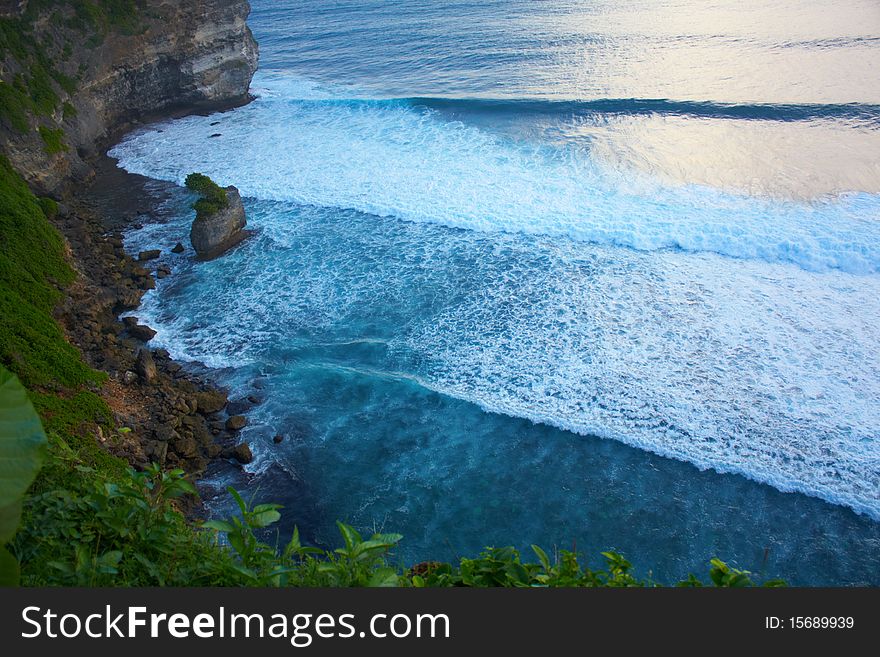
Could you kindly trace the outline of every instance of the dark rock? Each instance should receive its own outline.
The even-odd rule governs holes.
[[[226,406],[228,397],[225,392],[218,390],[210,390],[196,393],[194,397],[196,401],[198,412],[204,415],[218,412]]]
[[[145,445],[145,450],[150,457],[161,465],[164,464],[167,457],[168,442],[160,441],[151,441]]]
[[[138,255],[138,260],[142,262],[156,259],[161,256],[161,249],[154,249],[150,250],[141,251]]]
[[[165,349],[158,349],[153,351],[155,358],[163,360],[168,360],[170,357],[170,353]]]
[[[120,310],[129,310],[139,307],[141,295],[138,291],[132,290],[121,292],[117,303]]]
[[[222,136],[222,134],[220,133],[214,133],[210,135],[209,138],[214,138]]]
[[[131,337],[144,342],[148,342],[156,335],[156,331],[145,325],[136,324],[128,328],[128,332]]]
[[[136,373],[147,383],[153,383],[156,379],[158,375],[157,369],[154,361],[152,355],[149,350],[145,348],[141,348],[138,352],[135,368]]]
[[[127,328],[135,327],[138,323],[138,317],[128,316],[121,319],[123,324]]]
[[[234,431],[238,431],[242,429],[247,423],[247,418],[242,415],[233,415],[226,420],[225,427],[227,430]]]
[[[230,400],[225,408],[230,415],[239,415],[251,409],[255,405],[245,398],[241,398],[234,400]]]
[[[156,427],[153,432],[154,439],[158,441],[169,442],[174,442],[179,438],[179,434],[176,432],[174,427],[169,424],[163,424]]]
[[[212,444],[214,439],[212,434],[204,422],[204,420],[191,428],[193,436],[202,447]]]
[[[184,252],[185,248],[183,244],[179,242],[171,249],[172,253],[179,254]]]
[[[168,276],[170,272],[166,271],[168,270],[159,269],[156,274],[156,278],[160,280],[161,280]]]
[[[198,443],[191,435],[179,435],[170,446],[180,456],[184,458],[191,459],[199,456]]]
[[[198,255],[202,259],[210,259],[215,258],[234,246],[247,237],[250,233],[244,230],[246,223],[246,216],[239,192],[234,186],[226,187],[227,206],[209,215],[203,215],[197,216],[192,225],[190,237],[191,242]]]
[[[278,444],[279,444],[284,441],[284,436],[280,434],[278,434],[273,437],[273,443]]]
[[[252,462],[253,456],[251,449],[246,443],[242,443],[233,447],[222,450],[221,455],[225,458],[231,458],[236,460],[240,463],[245,464]]]

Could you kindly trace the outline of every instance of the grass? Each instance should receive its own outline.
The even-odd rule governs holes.
[[[57,211],[57,204],[49,198],[36,199],[5,157],[0,156],[0,363],[15,373],[30,392],[30,396],[43,421],[53,454],[96,466],[103,474],[119,476],[127,465],[103,451],[94,440],[93,431],[96,426],[110,427],[111,413],[103,399],[94,392],[106,379],[106,374],[89,368],[82,360],[80,353],[68,342],[52,313],[62,296],[64,287],[74,281],[74,272],[66,261],[63,238],[47,219]],[[69,468],[58,459],[51,460],[40,477],[41,485],[52,486],[69,478]]]
[[[68,146],[63,142],[64,136],[64,130],[61,128],[52,129],[41,125],[38,129],[41,137],[44,143],[45,152],[50,155],[66,151],[68,150]]]

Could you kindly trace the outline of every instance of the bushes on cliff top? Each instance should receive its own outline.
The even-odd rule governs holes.
[[[228,205],[226,190],[215,183],[212,179],[205,175],[200,173],[190,173],[185,180],[185,186],[200,195],[200,198],[193,203],[192,208],[197,212],[197,218],[206,218],[214,214]]]

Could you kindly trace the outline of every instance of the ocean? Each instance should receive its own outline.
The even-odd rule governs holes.
[[[181,360],[205,363],[235,397],[259,396],[243,434],[257,458],[243,470],[223,467],[205,482],[210,509],[219,516],[233,511],[221,489],[230,483],[257,500],[285,504],[282,537],[298,525],[305,540],[324,546],[337,543],[335,520],[405,535],[395,558],[405,563],[458,558],[491,545],[576,549],[595,561],[601,550],[618,549],[643,573],[664,582],[706,571],[710,557],[800,585],[880,584],[880,54],[880,6],[874,1],[751,0],[339,1],[254,0],[249,22],[262,49],[251,104],[229,112],[174,120],[133,131],[109,152],[126,170],[178,184],[193,170],[240,188],[255,236],[211,263],[167,252],[188,235],[191,197],[182,190],[167,199],[160,218],[126,235],[129,249],[163,247],[174,273],[146,295],[137,315],[159,332],[153,342]]]

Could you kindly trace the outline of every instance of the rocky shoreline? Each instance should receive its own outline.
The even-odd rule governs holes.
[[[105,384],[92,388],[111,408],[117,430],[108,435],[97,424],[81,427],[112,453],[141,469],[153,461],[167,468],[181,468],[196,479],[212,460],[223,459],[246,464],[252,457],[247,446],[238,444],[245,417],[228,411],[228,393],[212,383],[210,375],[173,361],[166,351],[151,347],[153,330],[122,314],[136,310],[144,293],[173,272],[173,258],[189,258],[192,254],[173,252],[170,265],[148,252],[133,258],[125,252],[122,236],[126,229],[155,215],[157,201],[147,188],[148,179],[123,172],[103,153],[126,132],[144,123],[188,114],[220,111],[250,102],[249,86],[258,62],[258,46],[246,23],[250,8],[248,0],[206,0],[169,3],[162,0],[143,0],[124,15],[109,11],[99,2],[89,14],[77,11],[76,3],[15,2],[0,8],[5,46],[0,53],[0,91],[4,92],[0,118],[0,151],[36,195],[58,200],[58,211],[51,220],[67,241],[68,259],[78,275],[54,313],[68,340],[80,349],[86,362],[109,376]],[[70,394],[57,385],[58,395]]]
[[[147,179],[118,169],[106,155],[95,162],[96,175],[91,185],[65,199],[54,222],[68,242],[71,262],[79,274],[55,314],[70,341],[79,348],[90,366],[107,373],[108,381],[98,392],[113,410],[116,425],[130,429],[110,438],[98,431],[97,440],[110,452],[140,469],[154,461],[167,468],[181,468],[194,479],[204,473],[212,459],[228,460],[242,465],[253,458],[247,444],[239,443],[239,430],[245,426],[244,408],[259,403],[260,399],[229,401],[227,392],[214,384],[209,376],[171,359],[167,351],[149,346],[155,332],[132,317],[121,314],[136,310],[145,291],[155,287],[156,278],[172,274],[168,265],[155,265],[156,253],[146,252],[134,258],[125,251],[122,235],[125,229],[149,217],[158,199],[144,188]],[[174,254],[181,259],[192,255]]]

